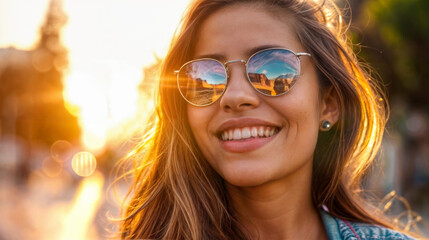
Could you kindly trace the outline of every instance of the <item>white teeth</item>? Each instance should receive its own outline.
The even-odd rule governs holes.
[[[225,141],[226,141],[228,137],[228,133],[227,132],[223,132],[222,136],[222,140]]]
[[[270,129],[268,128],[266,128],[264,132],[264,136],[266,137],[270,136]]]
[[[234,130],[233,139],[236,140],[242,139],[241,138],[241,134],[242,136],[240,129],[236,129]]]
[[[252,137],[257,137],[258,135],[258,131],[256,127],[252,127],[251,132]]]
[[[246,127],[242,129],[241,134],[242,132],[241,137],[245,139],[247,138],[250,138],[251,136],[250,128]]]
[[[275,128],[266,126],[260,126],[256,127],[248,127],[231,129],[227,130],[220,134],[220,138],[224,141],[238,140],[245,139],[263,137],[270,137],[274,135],[276,131],[275,132]]]
[[[262,126],[258,128],[258,136],[263,137],[264,135],[264,126],[263,128]]]

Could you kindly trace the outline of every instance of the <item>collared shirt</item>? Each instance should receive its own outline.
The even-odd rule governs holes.
[[[321,216],[329,239],[332,240],[409,240],[416,239],[396,231],[383,227],[375,225],[364,223],[360,223],[350,222],[335,218],[325,211],[321,210]]]

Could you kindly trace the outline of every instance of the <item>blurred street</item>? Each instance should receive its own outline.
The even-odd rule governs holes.
[[[107,239],[116,236],[117,223],[112,220],[120,217],[121,202],[129,189],[125,178],[117,182],[116,166],[138,143],[142,135],[143,123],[149,119],[154,103],[153,96],[156,83],[156,71],[180,16],[188,1],[145,1],[138,3],[128,0],[122,3],[93,1],[87,9],[84,0],[40,0],[43,18],[34,20],[28,13],[32,11],[25,0],[0,0],[0,214],[0,240],[30,239],[61,240]],[[338,0],[339,5],[352,10],[344,10],[344,21],[350,22],[350,38],[359,57],[370,66],[373,79],[382,81],[388,94],[386,99],[391,110],[382,149],[373,168],[365,179],[365,187],[376,203],[383,200],[378,209],[389,214],[403,228],[422,232],[429,238],[429,67],[429,4],[428,0]],[[6,40],[5,36],[21,30],[10,22],[24,10],[29,12],[23,17],[28,22],[38,21],[36,40],[26,47],[18,46],[18,39],[26,38],[19,35],[15,40]],[[149,15],[164,10],[163,14]],[[165,5],[173,6],[165,10]],[[28,26],[17,22],[18,26]]]

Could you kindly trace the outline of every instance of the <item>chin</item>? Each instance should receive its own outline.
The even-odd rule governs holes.
[[[261,181],[256,181],[253,179],[242,179],[238,180],[232,179],[234,180],[230,181],[225,180],[227,184],[231,185],[232,186],[239,188],[248,188],[260,186],[265,182]]]
[[[225,182],[233,186],[238,187],[254,187],[262,185],[265,183],[269,182],[269,179],[266,174],[262,174],[260,170],[256,173],[252,172],[244,172],[246,173],[240,172],[236,172],[232,174],[227,174],[221,177],[225,180]]]

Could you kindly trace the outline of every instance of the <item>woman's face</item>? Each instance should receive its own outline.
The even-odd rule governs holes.
[[[188,104],[187,111],[190,126],[199,147],[209,163],[228,183],[237,186],[256,186],[278,180],[285,179],[294,174],[304,174],[311,178],[312,161],[318,134],[320,121],[322,120],[324,102],[319,93],[319,87],[316,71],[311,61],[311,57],[301,56],[301,75],[291,91],[283,95],[276,97],[265,96],[255,91],[247,79],[245,65],[241,63],[229,64],[229,81],[228,86],[221,98],[213,104],[205,107],[198,107]],[[202,24],[199,30],[195,48],[194,59],[210,56],[216,58],[222,62],[241,59],[246,60],[258,49],[273,47],[287,48],[295,52],[302,52],[306,51],[297,38],[293,24],[293,20],[284,16],[280,17],[261,7],[247,4],[236,4],[222,9],[209,16]],[[230,132],[238,138],[238,135],[246,135],[254,130],[267,132],[268,136],[223,141],[220,137],[224,131]]]

